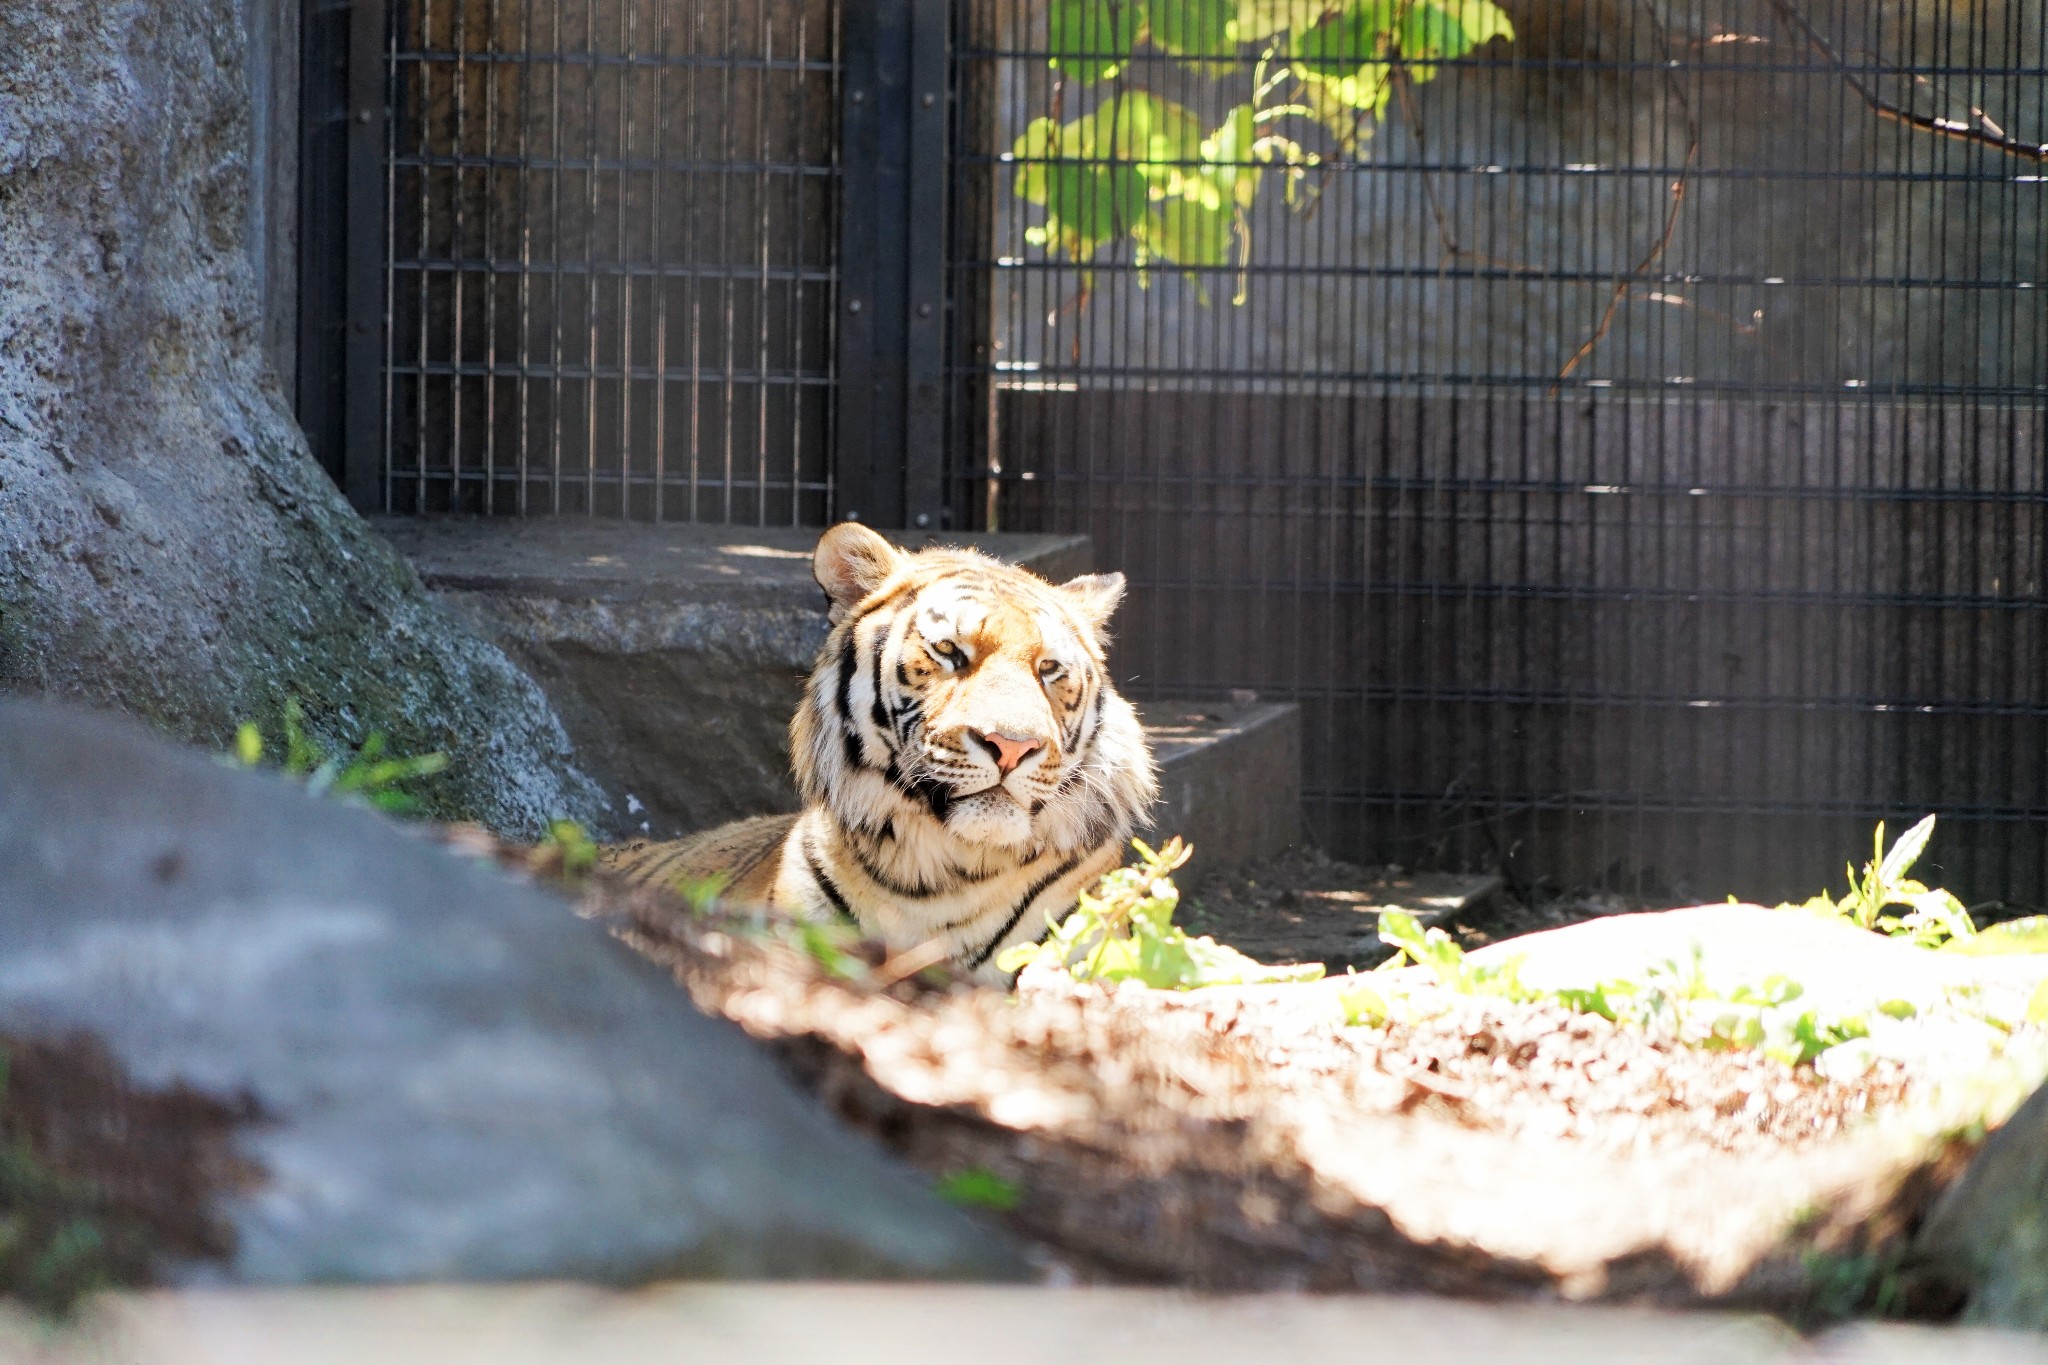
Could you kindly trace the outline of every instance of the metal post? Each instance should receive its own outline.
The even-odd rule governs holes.
[[[883,527],[937,529],[945,524],[944,403],[946,134],[949,0],[909,0],[908,4],[847,5],[842,41],[839,264],[840,268],[834,516]]]
[[[384,510],[386,293],[387,239],[385,227],[389,87],[387,73],[388,24],[386,0],[352,0],[349,19],[348,108],[346,224],[346,327],[343,348],[343,487],[348,498],[360,511]]]
[[[347,187],[348,95],[347,85],[348,21],[347,0],[309,0],[301,17],[300,160],[298,171],[297,312],[296,374],[293,390],[296,413],[312,452],[339,485],[343,480],[343,340],[346,328],[345,229],[334,207],[345,201]]]

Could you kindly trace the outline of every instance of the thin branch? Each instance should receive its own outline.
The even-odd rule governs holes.
[[[1932,134],[1987,147],[2015,157],[2038,163],[2048,162],[2048,144],[2027,143],[2011,136],[1981,110],[1972,105],[1971,112],[1977,121],[1975,125],[1961,120],[1919,114],[1884,99],[1855,73],[1791,0],[1771,0],[1773,8],[1787,24],[1799,31],[1816,52],[1836,68],[1844,81],[1878,116]]]
[[[1641,301],[1688,309],[1758,344],[1767,355],[1782,359],[1762,332],[1762,313],[1760,309],[1747,322],[1721,310],[1702,305],[1684,296],[1655,289],[1642,292],[1632,281],[1620,281],[1596,332],[1583,344],[1558,378],[1562,379],[1596,347],[1610,329],[1615,312],[1622,301]],[[1440,247],[1446,258],[1463,259],[1519,277],[1540,280],[1549,276],[1545,268],[1520,261],[1492,256],[1462,244],[1443,205],[1432,172],[1421,172],[1424,197],[1436,226]],[[1426,129],[1404,64],[1396,60],[1391,73],[1396,100],[1419,153],[1426,149]],[[1636,273],[1657,261],[1667,248],[1675,229],[1678,204],[1674,203],[1658,242],[1639,265]],[[1699,133],[1682,90],[1675,92],[1681,106],[1686,108],[1692,143],[1687,160],[1696,159]],[[1589,287],[1588,282],[1572,281],[1575,287]],[[1682,196],[1683,180],[1673,186]]]
[[[1672,241],[1688,189],[1690,171],[1696,163],[1700,152],[1700,131],[1696,113],[1673,72],[1676,62],[1666,61],[1663,78],[1672,97],[1683,111],[1688,137],[1688,146],[1679,176],[1672,181],[1663,229],[1649,250],[1628,273],[1638,277],[1662,259]],[[1606,336],[1623,301],[1631,294],[1630,280],[1617,281],[1597,327],[1560,370],[1549,391],[1554,395],[1563,381],[1592,353]],[[1639,3],[1668,59],[1671,51],[1670,36],[1649,0]]]

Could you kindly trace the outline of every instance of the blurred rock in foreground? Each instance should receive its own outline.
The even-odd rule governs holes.
[[[265,1177],[226,1208],[238,1242],[227,1276],[249,1283],[576,1278],[632,1283],[660,1276],[1003,1277],[1018,1267],[1005,1247],[801,1097],[739,1031],[701,1015],[667,979],[553,897],[447,853],[372,815],[176,750],[125,725],[29,702],[0,702],[0,1033],[27,1037],[90,1032],[141,1085],[181,1082],[215,1095],[249,1094],[263,1115],[239,1140]]]
[[[510,834],[536,837],[554,815],[593,821],[602,798],[571,763],[567,736],[536,686],[503,655],[437,610],[407,563],[370,531],[312,459],[262,356],[252,271],[244,246],[249,176],[243,13],[239,0],[41,0],[0,5],[0,690],[73,697],[129,712],[184,738],[223,746],[241,719],[275,721],[287,697],[303,703],[309,727],[329,750],[383,730],[397,753],[448,752],[454,763],[426,792],[438,814],[472,817]]]

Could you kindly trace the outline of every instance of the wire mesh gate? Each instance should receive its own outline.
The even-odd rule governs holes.
[[[346,482],[359,505],[402,511],[584,512],[645,518],[1084,531],[1132,581],[1116,662],[1138,695],[1211,696],[1239,687],[1303,705],[1311,828],[1338,853],[1408,864],[1474,865],[1658,891],[1770,895],[1819,885],[1882,817],[1942,812],[1944,876],[1970,893],[2048,900],[2048,643],[2042,636],[2048,387],[2048,21],[2041,3],[1635,0],[1278,4],[1257,0],[912,0],[885,7],[782,0],[352,0],[348,104]]]
[[[367,223],[351,235],[347,483],[357,503],[396,512],[560,512],[662,519],[821,524],[830,501],[837,39],[835,7],[820,0],[395,0],[388,6],[356,0],[352,77],[358,97],[350,212]]]
[[[1654,892],[1770,895],[1814,890],[1868,842],[1872,820],[1940,811],[1943,875],[1975,895],[2048,898],[2048,655],[2042,633],[2044,399],[2048,399],[2048,77],[2042,4],[1871,4],[1864,0],[1590,0],[1585,4],[1037,5],[967,0],[955,36],[951,508],[1008,528],[1082,530],[1137,589],[1122,615],[1118,663],[1141,694],[1213,695],[1237,687],[1302,703],[1311,827],[1336,851],[1407,864],[1477,864]]]

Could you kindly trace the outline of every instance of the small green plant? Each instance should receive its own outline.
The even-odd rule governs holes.
[[[830,975],[849,981],[864,980],[870,973],[870,964],[855,951],[863,940],[862,932],[852,924],[802,920],[790,921],[772,920],[776,933],[811,958]]]
[[[1186,862],[1192,850],[1177,836],[1156,851],[1139,839],[1131,841],[1140,862],[1107,873],[1039,943],[1017,945],[998,955],[997,967],[1014,972],[1032,964],[1068,970],[1076,980],[1118,981],[1134,980],[1158,989],[1187,989],[1204,986],[1311,981],[1323,976],[1322,964],[1266,965],[1206,937],[1192,937],[1171,922],[1180,897],[1171,874]]]
[[[1834,1252],[1815,1249],[1806,1251],[1800,1259],[1809,1285],[1807,1311],[1816,1324],[1839,1322],[1858,1317],[1896,1318],[1903,1315],[1906,1297],[1902,1269],[1905,1252],[1899,1245],[1877,1252]]]
[[[1374,972],[1353,979],[1339,998],[1348,1025],[1378,1026],[1418,1014],[1413,992],[1383,975],[1411,963],[1428,969],[1440,989],[1459,995],[1526,1003],[1550,1003],[1709,1049],[1756,1049],[1791,1066],[1812,1061],[1828,1049],[1869,1033],[1862,1016],[1831,1016],[1794,1006],[1804,988],[1782,975],[1772,975],[1758,985],[1740,985],[1723,992],[1708,983],[1701,949],[1686,963],[1669,960],[1649,967],[1642,980],[1605,979],[1588,988],[1538,989],[1521,981],[1522,959],[1512,957],[1497,963],[1474,963],[1442,929],[1423,929],[1409,913],[1382,911],[1379,929],[1381,939],[1397,949],[1395,956]]]
[[[708,915],[716,909],[731,879],[729,873],[717,872],[701,878],[679,877],[670,883],[670,889],[685,901],[692,913],[700,917]]]
[[[1976,935],[1974,923],[1958,898],[1946,890],[1927,887],[1907,875],[1923,853],[1935,830],[1936,816],[1929,815],[1911,827],[1887,850],[1884,843],[1885,824],[1876,825],[1873,856],[1859,877],[1853,865],[1847,868],[1849,892],[1837,901],[1821,893],[1796,908],[1822,913],[1840,914],[1863,928],[1905,938],[1931,949],[1953,939],[1968,939]],[[1903,914],[1890,913],[1895,906],[1905,909]]]
[[[983,1167],[969,1167],[943,1175],[934,1186],[939,1197],[956,1206],[1006,1212],[1015,1210],[1021,1201],[1022,1191],[1018,1185]]]
[[[557,819],[549,823],[547,834],[533,852],[534,861],[555,869],[563,880],[573,883],[587,875],[596,864],[598,848],[585,829],[575,820]]]
[[[418,797],[404,789],[407,783],[445,771],[449,763],[446,754],[434,753],[412,757],[386,757],[386,740],[382,732],[372,732],[354,754],[325,755],[304,730],[302,709],[296,699],[287,699],[283,708],[282,751],[277,765],[286,774],[304,780],[309,792],[353,799],[391,814],[414,815],[422,810]],[[245,769],[263,767],[270,750],[262,731],[254,722],[245,722],[237,729],[234,757]]]
[[[1518,982],[1522,959],[1516,957],[1497,964],[1474,964],[1468,960],[1462,948],[1441,928],[1423,928],[1412,914],[1390,908],[1379,913],[1378,930],[1380,939],[1397,950],[1379,970],[1391,970],[1410,962],[1428,968],[1442,987],[1463,995],[1483,995],[1523,1000],[1533,995]]]

